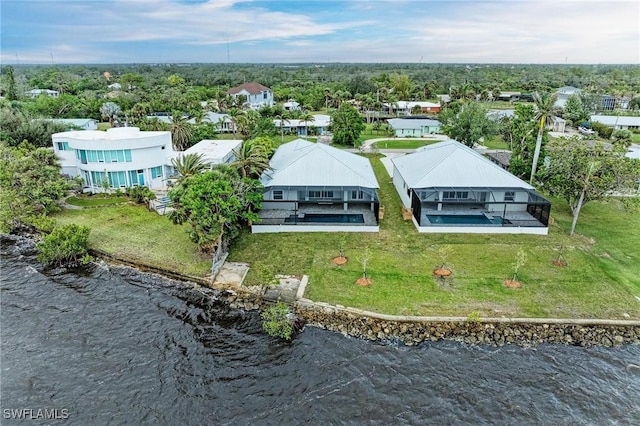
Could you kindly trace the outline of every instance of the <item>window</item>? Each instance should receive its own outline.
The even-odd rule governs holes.
[[[354,200],[363,200],[364,198],[364,192],[361,190],[355,190],[351,191],[351,199]]]
[[[515,197],[515,192],[513,191],[506,191],[504,197],[504,201],[514,201]]]
[[[137,173],[135,170],[130,170],[129,172],[128,170],[129,185],[132,186],[138,186]]]
[[[127,162],[131,162],[132,160],[131,154],[131,150],[124,150],[125,160]]]
[[[70,150],[69,143],[67,142],[57,142],[57,147],[58,151],[66,151]]]
[[[334,198],[334,191],[309,191],[309,199],[313,199],[314,198],[319,199]]]
[[[158,166],[150,169],[152,179],[154,179],[162,177],[162,166]]]
[[[273,193],[273,200],[283,200],[283,191],[281,190],[274,190]]]
[[[443,191],[443,200],[456,200],[456,199],[460,200],[469,199],[468,195],[469,195],[468,191]]]

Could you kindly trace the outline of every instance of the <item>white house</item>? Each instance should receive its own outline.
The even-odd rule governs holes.
[[[289,111],[300,110],[301,108],[299,103],[292,99],[291,99],[286,102],[283,103],[283,109],[287,111]]]
[[[379,201],[377,191],[379,186],[369,160],[361,156],[323,144],[298,139],[279,146],[270,162],[271,170],[266,171],[261,178],[264,189],[262,210],[259,214],[261,221],[252,225],[252,233],[279,232],[378,232]]]
[[[259,109],[265,107],[270,107],[274,105],[274,95],[272,89],[255,82],[245,83],[231,89],[226,93],[231,97],[236,98],[239,96],[244,96],[246,100],[245,102],[251,109]]]
[[[46,119],[45,120],[58,123],[64,124],[69,129],[95,130],[97,130],[98,121],[94,119],[87,118],[77,119],[59,119]]]
[[[564,108],[569,97],[572,95],[581,93],[581,89],[571,86],[565,86],[558,89],[557,92],[558,96],[554,106],[561,108]]]
[[[60,132],[52,135],[54,151],[60,160],[63,174],[71,176],[80,176],[84,179],[86,187],[93,192],[99,192],[107,179],[110,188],[124,188],[134,186],[146,186],[152,189],[165,187],[164,179],[171,173],[170,160],[174,153],[172,148],[171,133],[167,131],[141,131],[135,127],[110,128],[106,131],[89,130]]]
[[[436,120],[428,119],[407,118],[407,119],[400,118],[388,119],[388,123],[394,132],[395,136],[400,137],[423,137],[432,134],[440,133],[440,122]]]
[[[228,133],[233,132],[235,126],[231,118],[228,114],[223,114],[209,111],[206,114],[202,121],[205,123],[209,122],[214,124],[217,131],[223,133]],[[189,122],[193,124],[195,123],[195,119],[190,119]]]
[[[182,152],[175,152],[172,157],[173,158],[188,154],[198,154],[202,155],[204,161],[208,163],[212,167],[218,164],[229,164],[236,160],[234,153],[234,150],[238,150],[242,143],[242,140],[203,140],[201,141]]]
[[[616,129],[636,130],[640,129],[640,117],[636,116],[619,116],[597,115],[592,115],[589,120],[593,122],[598,122],[609,127]]]
[[[405,208],[411,209],[413,222],[420,233],[520,233],[544,235],[548,234],[548,226],[551,203],[535,192],[533,187],[492,162],[477,152],[454,140],[446,141],[426,146],[409,155],[393,158],[393,181]]]
[[[33,89],[29,91],[24,94],[28,97],[35,98],[39,96],[44,95],[51,97],[59,97],[60,94],[59,91],[52,90],[48,89]]]
[[[326,134],[331,123],[331,117],[327,115],[319,114],[313,116],[313,120],[307,121],[296,119],[285,120],[275,119],[273,121],[276,127],[284,133],[291,133],[295,132],[298,136],[306,136],[310,133],[308,129],[313,128],[316,135],[324,135]]]

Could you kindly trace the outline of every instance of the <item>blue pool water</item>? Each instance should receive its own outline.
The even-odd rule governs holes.
[[[511,222],[505,218],[504,221],[499,217],[495,216],[491,219],[484,215],[477,214],[473,215],[426,215],[427,218],[431,224],[449,224],[472,225],[493,225],[510,224]]]
[[[357,223],[361,224],[364,223],[364,218],[362,214],[305,214],[303,218],[297,218],[293,215],[285,219],[285,223],[291,223],[295,222],[302,223]]]

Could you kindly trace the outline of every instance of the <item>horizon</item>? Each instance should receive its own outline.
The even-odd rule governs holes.
[[[225,64],[396,64],[498,65],[632,65],[640,63],[640,2],[629,0],[608,1],[604,0],[573,1],[569,0],[491,0],[441,1],[398,0],[354,1],[339,0],[315,1],[216,0],[78,0],[30,1],[6,0],[2,2],[0,63],[8,65]]]

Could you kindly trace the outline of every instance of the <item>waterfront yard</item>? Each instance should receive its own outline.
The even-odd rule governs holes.
[[[196,245],[189,240],[186,227],[173,225],[168,218],[149,211],[144,206],[128,205],[119,205],[99,208],[76,210],[65,210],[55,216],[56,220],[62,224],[74,223],[90,227],[89,246],[119,257],[147,265],[176,271],[183,274],[204,277],[209,273],[211,266],[210,257],[199,254]]]
[[[308,274],[309,280],[305,296],[313,300],[393,314],[466,316],[477,313],[482,316],[640,319],[640,271],[640,215],[626,212],[618,203],[591,203],[584,208],[574,237],[569,238],[570,212],[565,202],[553,200],[552,215],[555,220],[549,236],[515,235],[418,234],[411,222],[402,220],[400,199],[377,156],[370,156],[380,184],[380,197],[386,211],[379,234],[303,233],[261,234],[243,233],[232,247],[228,261],[248,262],[252,265],[245,283],[255,284],[272,274]],[[209,258],[198,254],[184,227],[175,226],[167,219],[138,206],[119,205],[81,210],[67,210],[56,216],[60,223],[76,223],[91,226],[90,245],[115,255],[191,275],[205,276],[210,268]],[[446,243],[454,247],[448,261],[454,274],[444,282],[437,282],[431,272],[439,263],[438,249]],[[503,287],[503,280],[510,277],[516,254],[522,247],[529,257],[517,276],[524,286],[518,290]],[[361,259],[366,248],[371,252],[366,274],[374,281],[371,287],[359,287],[354,283],[362,274]],[[335,266],[331,259],[338,254],[342,237],[345,241],[346,265]],[[550,264],[562,246],[568,267],[560,267]]]

